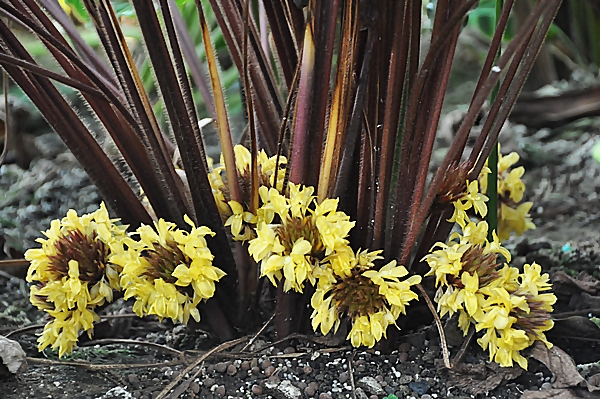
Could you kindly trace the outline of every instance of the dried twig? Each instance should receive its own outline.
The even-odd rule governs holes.
[[[45,327],[45,324],[35,324],[16,329],[6,334],[5,337],[9,337],[13,335],[16,335],[39,329]],[[101,316],[101,320],[137,317],[137,315],[133,313],[128,314],[106,315]],[[137,344],[141,342],[135,341]]]
[[[35,325],[31,325],[19,328],[12,331],[11,331],[4,336],[8,338],[13,335],[16,335],[24,333],[29,331],[36,330],[42,328],[44,328],[45,324],[33,324]]]
[[[352,399],[357,399],[356,392],[356,388],[354,379],[352,363],[356,352],[352,350],[352,352],[348,359],[348,369],[351,385],[352,391]]]
[[[256,339],[266,328],[274,318],[275,317],[275,313],[273,313],[273,315],[264,324],[261,328],[248,342],[242,349],[240,352],[244,352],[247,348],[253,344]]]
[[[15,267],[29,267],[30,261],[23,259],[8,259],[4,260],[0,260],[0,269],[2,268]]]
[[[475,330],[473,326],[471,326],[470,325],[468,334],[465,339],[460,349],[457,353],[453,359],[451,363],[452,368],[454,368],[461,360],[465,353],[474,334]]]
[[[590,314],[596,315],[600,315],[600,308],[591,308],[590,309],[586,309],[575,311],[558,313],[551,316],[554,321],[562,320],[573,316],[587,315]]]
[[[449,353],[446,340],[445,335],[441,321],[437,312],[431,300],[421,284],[417,284],[416,287],[418,288],[426,302],[435,320],[438,330],[441,342],[444,364],[446,368],[451,368],[451,364],[449,358]]]
[[[178,360],[170,362],[153,363],[141,364],[142,363],[134,364],[93,364],[85,362],[63,361],[58,361],[54,360],[28,357],[26,359],[28,363],[49,365],[56,366],[65,366],[82,367],[91,370],[98,371],[118,369],[139,368],[174,366],[182,363],[182,361]]]
[[[250,338],[248,337],[244,337],[225,342],[214,348],[206,353],[195,360],[166,386],[155,399],[163,399],[168,394],[171,389],[177,385],[184,376],[197,366],[201,364],[204,360],[214,353],[222,351],[246,341]]]
[[[80,346],[89,346],[107,344],[130,344],[147,346],[169,352],[176,355],[183,360],[185,357],[183,352],[167,346],[151,342],[145,341],[140,341],[129,339],[99,339],[90,341],[80,344]]]

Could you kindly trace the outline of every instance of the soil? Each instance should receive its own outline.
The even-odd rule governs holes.
[[[104,319],[95,329],[94,342],[80,342],[80,348],[63,360],[71,364],[60,365],[55,354],[48,350],[38,353],[35,326],[45,321],[44,315],[29,304],[27,285],[18,271],[11,275],[0,269],[0,333],[19,342],[29,359],[29,369],[18,376],[0,377],[0,399],[50,398],[99,399],[154,399],[171,382],[178,382],[167,398],[265,398],[288,399],[313,398],[325,399],[350,398],[358,399],[407,398],[417,399],[491,397],[501,399],[520,398],[525,391],[551,394],[554,380],[549,368],[530,357],[528,372],[517,368],[500,369],[487,361],[487,356],[474,341],[467,347],[460,366],[450,373],[443,367],[440,343],[435,325],[407,332],[390,351],[352,349],[346,344],[328,346],[329,340],[310,336],[297,336],[275,346],[272,326],[259,336],[206,357],[204,361],[187,371],[187,366],[220,344],[217,339],[196,326],[179,326],[150,317],[143,319],[131,316],[131,305],[120,300],[103,310]],[[598,279],[600,256],[600,163],[591,156],[592,150],[599,140],[600,119],[584,119],[554,130],[527,131],[523,126],[507,126],[501,137],[504,150],[517,150],[526,169],[527,199],[534,201],[533,218],[537,228],[507,242],[516,266],[537,261],[554,277],[563,272],[573,277],[582,272]],[[0,238],[19,238],[24,246],[15,251],[5,250],[12,257],[33,245],[40,229],[35,227],[73,207],[83,213],[98,203],[98,197],[86,176],[80,174],[69,153],[60,148],[32,162],[29,171],[20,170],[15,164],[0,168],[0,193],[15,193],[21,195],[0,200],[5,213],[0,215]],[[590,315],[600,316],[598,306],[590,306],[583,294],[560,293],[556,308],[557,328],[548,338],[572,357],[584,378],[600,372],[600,330],[589,321]],[[457,355],[464,340],[450,320],[445,327],[451,356]],[[54,174],[51,181],[34,178],[49,170]],[[32,181],[23,197],[23,175]],[[86,197],[78,202],[74,192],[85,189]],[[440,142],[434,160],[442,154],[446,143]],[[25,231],[23,224],[34,226]],[[28,206],[30,212],[18,211]]]

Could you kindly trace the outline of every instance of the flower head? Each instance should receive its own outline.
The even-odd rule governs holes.
[[[225,274],[222,270],[212,265],[213,256],[207,245],[205,236],[215,234],[205,226],[197,227],[186,215],[185,220],[191,227],[189,232],[177,228],[175,224],[160,219],[153,227],[143,225],[137,230],[140,240],[140,245],[132,249],[125,255],[118,259],[124,266],[121,278],[121,284],[125,290],[125,299],[135,298],[134,312],[141,317],[147,314],[157,315],[159,319],[166,318],[186,324],[191,316],[199,322],[200,317],[197,307],[200,301],[209,299],[214,295],[215,285]]]
[[[126,234],[126,226],[116,225],[117,219],[111,219],[103,202],[97,211],[80,216],[73,210],[69,210],[66,216],[61,220],[53,220],[49,230],[43,232],[47,239],[37,239],[42,247],[26,251],[25,258],[31,262],[27,276],[27,281],[33,283],[30,292],[31,303],[40,309],[47,312],[53,318],[38,341],[40,351],[51,345],[53,349],[59,349],[59,355],[69,354],[75,346],[80,331],[87,331],[90,337],[93,331],[93,324],[98,318],[94,311],[96,307],[113,300],[113,290],[120,290],[118,275],[122,268],[116,260],[124,250],[125,246],[133,245],[133,241]]]
[[[232,200],[227,184],[223,157],[221,157],[220,165],[214,167],[212,159],[208,159],[209,169],[209,181],[220,213],[225,225],[230,227],[233,240],[248,241],[255,237],[254,231],[258,224],[271,222],[273,216],[268,212],[258,210],[255,214],[250,211],[251,167],[251,152],[241,145],[235,145],[234,150],[237,170],[241,192],[241,202]],[[286,157],[279,156],[268,157],[264,151],[260,151],[257,158],[259,188],[263,189],[275,188],[275,177],[277,177],[277,192],[281,191],[285,176],[285,166],[287,162]],[[260,199],[265,200],[261,194]]]
[[[491,360],[505,367],[512,366],[514,362],[527,369],[527,360],[519,352],[528,347],[536,340],[540,340],[550,347],[544,333],[554,326],[549,316],[556,298],[552,293],[541,293],[551,288],[547,274],[542,275],[539,264],[525,265],[522,273],[502,262],[500,255],[509,263],[511,259],[509,251],[503,247],[496,232],[492,233],[493,240],[488,241],[488,224],[483,221],[476,223],[471,221],[464,210],[469,208],[462,199],[455,199],[455,215],[450,220],[458,223],[463,232],[450,234],[449,243],[436,243],[423,259],[431,268],[427,275],[435,275],[438,291],[435,297],[441,317],[458,313],[458,324],[466,336],[471,324],[475,325],[476,331],[485,331],[478,342],[482,348],[488,350]],[[513,199],[522,199],[521,185],[514,183],[508,196]],[[514,156],[501,161],[500,171],[504,171],[516,161]],[[469,187],[466,197],[476,198],[476,186]],[[472,199],[474,209],[480,206]],[[517,223],[525,223],[522,217]],[[513,176],[522,176],[520,171]]]
[[[338,328],[341,320],[344,316],[348,316],[352,322],[352,328],[347,338],[351,340],[352,345],[356,347],[363,345],[369,347],[373,347],[377,341],[386,336],[387,327],[395,323],[400,314],[405,314],[407,304],[411,301],[417,299],[417,294],[411,291],[411,286],[420,283],[421,277],[417,275],[401,280],[409,272],[402,266],[397,266],[394,260],[377,271],[369,260],[378,257],[379,251],[368,254],[359,250],[358,254],[352,254],[354,267],[350,271],[348,275],[336,276],[332,273],[328,276],[333,277],[324,284],[319,284],[311,302],[313,308],[312,319],[312,325],[315,332],[319,329],[324,335]]]
[[[338,262],[350,251],[347,239],[348,233],[354,225],[346,214],[337,210],[338,201],[329,199],[317,204],[313,195],[314,188],[290,184],[290,196],[284,196],[273,188],[261,187],[260,192],[263,204],[257,212],[267,219],[256,228],[256,238],[250,240],[248,250],[255,261],[261,263],[261,275],[269,278],[275,286],[279,280],[283,280],[285,292],[292,290],[302,293],[305,281],[315,285],[317,274],[322,273],[323,263]],[[272,223],[277,215],[279,223]]]

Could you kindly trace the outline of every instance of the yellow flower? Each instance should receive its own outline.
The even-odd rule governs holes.
[[[389,324],[394,324],[395,322],[394,318],[389,313],[377,312],[372,314],[357,317],[353,322],[352,328],[348,335],[347,339],[350,339],[352,345],[355,347],[365,346],[371,348],[382,338],[386,336],[385,332]]]
[[[273,254],[263,262],[261,270],[261,276],[267,276],[273,282],[276,275],[279,279],[283,270],[284,284],[284,291],[294,290],[302,293],[304,281],[309,280],[313,285],[315,281],[312,271],[312,266],[307,259],[312,248],[312,246],[308,241],[301,237],[295,242],[289,255],[285,255]]]
[[[258,262],[266,258],[270,253],[282,253],[285,249],[281,244],[279,238],[276,233],[276,231],[273,227],[266,224],[261,224],[256,231],[257,237],[249,242],[248,252],[253,257],[256,262]]]
[[[334,251],[347,246],[346,238],[356,222],[350,222],[349,218],[345,213],[337,211],[338,199],[326,199],[320,204],[315,205],[314,217],[316,218],[316,225],[319,231],[321,238],[326,249],[326,256]]]
[[[522,235],[525,231],[536,228],[532,221],[529,212],[532,206],[532,202],[526,202],[519,204],[523,199],[525,187],[522,177],[525,171],[524,167],[510,168],[519,161],[519,156],[515,151],[505,156],[499,153],[498,168],[498,195],[499,199],[498,230],[498,235],[501,241],[508,239],[513,232],[518,236]],[[481,172],[479,178],[482,193],[487,193],[487,177],[490,169]]]
[[[436,275],[436,287],[440,284],[444,285],[448,285],[447,275],[458,276],[463,268],[462,257],[471,246],[468,244],[461,244],[452,242],[452,246],[442,243],[437,242],[433,247],[431,253],[425,256],[422,260],[427,262],[431,269],[425,276]],[[432,251],[436,247],[440,247],[440,250]]]
[[[249,212],[251,179],[252,179],[251,166],[251,152],[240,144],[234,147],[235,162],[241,190],[241,202],[232,201],[226,179],[223,155],[221,156],[220,165],[214,166],[214,161],[208,157],[207,161],[209,168],[209,181],[222,219],[226,226],[232,226],[232,234],[235,240],[246,241],[254,238],[252,231],[256,226],[262,223],[271,223],[273,215],[268,212],[264,215],[264,210],[255,215]],[[259,190],[266,189],[268,194],[268,189],[274,187],[274,180],[277,175],[278,181],[278,191],[282,189],[285,176],[286,157],[281,156],[278,161],[276,156],[268,157],[262,149],[257,155],[258,178]],[[269,200],[260,192],[260,198],[264,204]]]
[[[404,314],[406,307],[411,300],[418,300],[418,295],[411,290],[411,286],[421,283],[421,276],[414,275],[405,280],[400,281],[400,278],[405,276],[409,273],[404,266],[397,266],[395,259],[383,267],[379,270],[369,270],[361,274],[369,279],[375,284],[379,286],[379,294],[383,295],[388,303],[391,305],[391,311],[395,316],[394,321],[400,313]]]
[[[525,264],[523,268],[523,274],[519,276],[520,278],[520,288],[530,293],[536,297],[540,291],[546,291],[552,288],[549,282],[549,275],[546,273],[542,275],[541,272],[541,266],[534,262],[535,263],[529,264]]]
[[[510,206],[504,203],[501,203],[499,212],[498,233],[501,240],[507,240],[513,232],[518,236],[522,235],[525,231],[536,228],[535,224],[532,221],[529,212],[533,204],[532,202],[525,202],[514,207]]]
[[[256,237],[249,241],[248,251],[256,262],[260,262],[261,276],[265,276],[275,285],[283,278],[284,290],[302,292],[306,281],[314,285],[317,279],[317,274],[323,275],[322,266],[335,263],[332,267],[333,272],[339,274],[347,273],[352,252],[348,245],[347,235],[354,224],[345,213],[337,211],[338,200],[328,199],[319,204],[315,203],[314,187],[296,185],[289,183],[289,197],[283,195],[273,188],[262,187],[258,190],[263,204],[257,211],[259,218],[272,222],[277,214],[279,223],[267,223],[260,221],[256,230]]]
[[[472,208],[481,216],[484,217],[487,215],[487,207],[485,202],[489,199],[485,195],[479,192],[479,182],[475,180],[471,182],[467,181],[467,191],[461,196],[462,197],[452,202],[455,208],[453,215],[448,221],[457,223],[463,228],[469,221],[466,211]]]
[[[59,348],[59,355],[69,354],[76,345],[79,331],[85,330],[91,335],[93,331],[93,321],[97,318],[93,310],[97,307],[113,300],[113,290],[120,290],[118,275],[122,269],[116,260],[123,251],[124,245],[135,245],[126,233],[127,226],[116,225],[117,219],[111,219],[103,202],[97,211],[80,216],[73,210],[69,210],[63,220],[53,220],[48,230],[44,232],[46,239],[37,239],[42,248],[29,249],[24,256],[31,262],[27,276],[27,281],[33,283],[30,292],[31,303],[53,317],[39,341],[41,350],[51,345],[54,349]]]
[[[215,235],[210,229],[204,226],[198,227],[185,215],[184,220],[192,227],[189,232],[178,229],[174,223],[167,222],[161,219],[155,223],[155,230],[145,224],[137,230],[142,245],[130,249],[129,255],[116,259],[124,265],[121,282],[125,292],[124,299],[134,298],[133,311],[140,316],[151,314],[157,315],[159,319],[168,318],[186,324],[191,316],[198,321],[200,317],[197,307],[199,302],[211,298],[215,291],[215,284],[226,274],[211,263],[214,257],[207,246],[205,235]],[[190,291],[184,288],[191,286],[192,297],[190,297]]]
[[[229,201],[228,203],[231,209],[232,214],[226,221],[224,225],[227,226],[231,226],[231,232],[234,240],[245,241],[252,239],[254,236],[253,232],[249,225],[254,225],[257,221],[257,217],[250,212],[245,211],[242,205],[235,201]]]
[[[476,271],[472,277],[468,272],[463,272],[461,278],[464,288],[458,292],[456,302],[460,304],[464,303],[464,308],[470,316],[475,316],[477,312],[479,307],[478,305],[479,301],[478,297],[479,283],[479,278]]]
[[[48,313],[52,316],[52,320],[45,326],[41,336],[38,339],[38,350],[42,351],[49,346],[54,350],[58,349],[59,353],[59,357],[70,354],[76,345],[80,331],[86,331],[91,339],[93,328],[93,323],[101,320],[94,312],[88,309],[69,311],[49,311]]]
[[[314,331],[320,330],[324,335],[332,330],[336,331],[343,317],[348,316],[352,322],[352,328],[348,336],[353,346],[362,346],[373,347],[377,341],[386,335],[387,327],[395,324],[396,319],[406,311],[406,307],[410,301],[418,298],[416,293],[411,291],[411,286],[420,283],[421,277],[417,275],[404,280],[400,280],[409,273],[403,266],[397,266],[395,261],[390,262],[379,270],[374,269],[373,261],[379,258],[380,251],[371,252],[359,251],[355,254],[350,250],[349,264],[351,265],[348,273],[336,274],[332,271],[317,275],[318,281],[317,288],[311,299],[311,304],[313,311],[311,318]]]

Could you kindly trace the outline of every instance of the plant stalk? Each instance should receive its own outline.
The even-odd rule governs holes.
[[[498,167],[499,147],[497,139],[488,159],[488,166],[492,172],[488,174],[488,184],[487,195],[489,199],[487,219],[489,227],[488,232],[488,240],[493,241],[493,233],[497,231],[498,223]],[[495,13],[497,29],[503,7],[504,0],[497,0]],[[497,82],[490,96],[490,103],[493,104],[497,96],[501,82]],[[495,58],[496,62],[500,59],[501,53],[501,46],[499,46]]]

